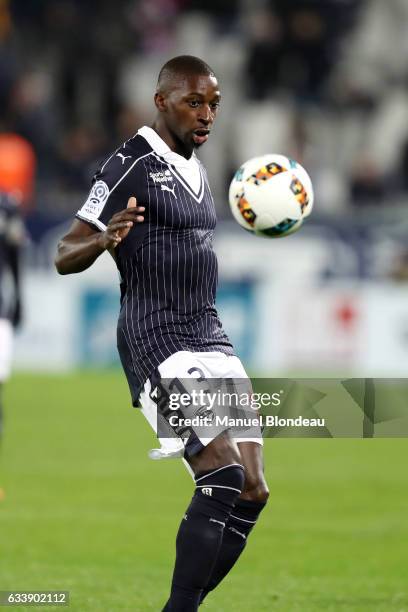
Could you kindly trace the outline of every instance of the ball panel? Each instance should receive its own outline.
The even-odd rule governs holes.
[[[290,188],[294,195],[300,207],[301,212],[302,216],[305,209],[309,203],[309,198],[306,190],[302,182],[297,176],[293,175],[290,185]]]
[[[244,190],[237,198],[237,208],[239,212],[247,224],[254,228],[257,216],[251,207],[251,206],[245,196],[246,196]]]
[[[295,232],[299,229],[303,223],[303,219],[297,220],[287,219],[276,225],[275,226],[255,231],[256,235],[271,238],[277,238],[286,236]]]
[[[253,230],[253,223],[256,216],[245,199],[244,190],[240,182],[235,184],[231,184],[229,195],[230,206],[233,216],[240,226],[251,231]]]
[[[287,168],[273,161],[269,163],[265,164],[258,168],[258,170],[247,178],[247,182],[260,186],[265,182],[280,173],[287,172]]]
[[[314,193],[312,183],[310,178],[305,169],[298,164],[296,169],[293,171],[293,175],[298,178],[304,189],[306,193],[307,197],[307,201],[303,207],[302,211],[303,217],[309,216],[311,212],[313,207],[314,197]]]

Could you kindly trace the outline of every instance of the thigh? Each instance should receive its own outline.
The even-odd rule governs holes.
[[[157,405],[155,401],[151,396],[151,383],[149,379],[145,384],[139,398],[140,411],[148,422],[156,435],[160,443],[160,449],[152,449],[149,453],[149,457],[153,459],[157,459],[178,457],[182,457],[184,453],[184,445],[181,439],[172,434],[170,428],[167,433],[161,423],[160,432],[158,432],[158,422]]]
[[[218,355],[210,353],[205,354],[181,351],[174,354],[162,363],[146,382],[139,398],[142,413],[153,429],[160,442],[161,448],[155,450],[155,458],[161,458],[184,455],[189,458],[200,453],[201,459],[193,464],[204,464],[213,452],[207,452],[201,453],[219,434],[228,429],[227,425],[217,427],[205,424],[198,418],[198,422],[188,423],[188,419],[194,419],[196,413],[204,417],[200,404],[183,407],[180,403],[184,394],[191,394],[193,390],[206,389],[207,380],[213,376],[211,368]],[[209,459],[210,470],[220,454],[238,454],[237,445],[232,441],[228,441],[225,436],[212,446],[213,451],[216,449],[212,463]]]
[[[254,493],[257,495],[263,493],[267,494],[268,490],[264,474],[263,446],[257,442],[252,441],[250,442],[247,441],[243,442],[238,441],[238,446],[242,465],[245,467],[245,487],[240,497],[243,499],[253,499]]]
[[[216,469],[223,466],[233,464],[239,464],[243,465],[239,449],[235,440],[225,431],[220,434],[199,452],[191,456],[186,456],[186,459],[191,469],[195,475],[204,471]]]
[[[244,434],[255,436],[241,440],[247,460],[250,483],[254,481],[253,474],[259,474],[262,454],[260,450],[255,451],[247,450],[262,445],[261,433],[253,429],[237,435],[239,431],[226,425],[215,427],[207,427],[193,426],[186,437],[174,425],[173,412],[169,408],[172,391],[191,391],[190,384],[196,389],[203,385],[204,389],[211,379],[231,379],[244,385],[245,390],[250,382],[242,365],[238,358],[218,353],[192,353],[188,351],[181,351],[171,356],[159,366],[157,374],[151,377],[146,383],[140,397],[142,412],[156,432],[161,444],[160,457],[180,456],[180,451],[184,448],[184,455],[191,470],[195,473],[213,469],[232,463],[243,463],[238,444]],[[252,443],[246,443],[249,439]]]

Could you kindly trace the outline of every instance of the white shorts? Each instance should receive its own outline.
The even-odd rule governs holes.
[[[238,357],[226,355],[220,352],[200,352],[180,351],[167,358],[158,368],[161,379],[171,380],[175,379],[184,382],[190,379],[195,386],[195,380],[222,379],[231,379],[243,382],[247,388],[252,390],[249,379],[241,362]],[[155,383],[152,377],[146,381],[140,396],[141,411],[155,432],[162,448],[151,451],[150,457],[154,459],[169,457],[183,456],[187,446],[188,454],[193,455],[211,442],[217,434],[203,435],[203,430],[194,430],[195,443],[193,448],[191,444],[191,439],[187,440],[183,436],[178,437],[173,431],[171,435],[166,435],[162,428],[158,431],[158,405],[153,396],[155,391],[152,387]],[[263,443],[260,427],[250,428],[248,437],[245,437],[245,432],[240,432],[239,436],[234,436],[230,427],[226,427],[222,430],[230,430],[230,435],[235,438],[237,442],[255,442],[262,445]]]
[[[0,319],[0,383],[4,382],[9,377],[11,368],[13,341],[13,328],[11,322],[7,319]]]

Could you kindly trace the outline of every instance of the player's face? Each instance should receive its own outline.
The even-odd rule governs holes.
[[[181,77],[176,81],[172,90],[166,94],[163,112],[163,117],[167,127],[175,140],[181,144],[186,151],[199,147],[207,141],[217,113],[221,98],[216,78],[212,76],[194,75],[187,77]]]

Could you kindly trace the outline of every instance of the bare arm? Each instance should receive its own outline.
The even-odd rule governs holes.
[[[128,203],[127,208],[114,215],[109,222],[105,231],[99,232],[93,229],[88,224],[75,219],[68,234],[62,238],[58,245],[57,254],[55,264],[57,271],[61,274],[68,274],[80,272],[90,267],[99,256],[106,250],[113,252],[115,248],[128,234],[133,224],[144,220],[143,213],[145,209],[137,205],[136,198],[130,197]]]

